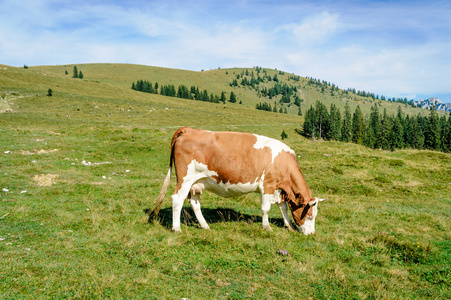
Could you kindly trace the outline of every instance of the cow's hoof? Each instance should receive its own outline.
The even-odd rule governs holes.
[[[180,227],[176,228],[172,228],[172,231],[177,233],[181,233],[182,232]]]
[[[263,226],[263,229],[267,231],[272,231],[272,227],[271,229],[270,225],[265,225],[267,226]]]
[[[285,227],[288,231],[293,232],[297,231],[295,230],[290,226],[287,226]]]

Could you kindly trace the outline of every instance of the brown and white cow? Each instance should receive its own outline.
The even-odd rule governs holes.
[[[175,164],[177,183],[175,190],[172,196],[173,216],[173,231],[180,232],[180,216],[184,200],[188,198],[201,227],[205,229],[210,229],[202,214],[200,207],[200,196],[204,190],[208,190],[218,195],[226,197],[234,197],[253,192],[259,192],[261,196],[262,224],[265,229],[271,230],[268,218],[268,213],[272,204],[276,203],[281,211],[285,226],[292,231],[294,227],[306,235],[314,233],[318,202],[324,199],[313,198],[299,167],[293,150],[283,143],[277,140],[256,134],[233,132],[214,132],[184,127],[177,130],[172,138],[170,163],[168,172],[156,204],[150,211],[151,218],[157,216],[170,183],[172,165]],[[291,224],[287,211],[287,203],[291,210],[295,224]]]

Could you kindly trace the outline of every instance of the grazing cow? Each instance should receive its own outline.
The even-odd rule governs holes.
[[[180,232],[180,216],[184,200],[188,198],[201,227],[205,229],[210,229],[202,214],[200,207],[200,196],[204,190],[208,190],[218,195],[226,197],[234,197],[253,192],[259,192],[261,196],[262,224],[264,229],[271,230],[268,218],[268,213],[272,204],[277,203],[282,213],[285,227],[292,231],[294,227],[305,235],[314,233],[318,202],[324,199],[313,198],[299,167],[293,150],[283,143],[277,140],[256,134],[233,132],[214,132],[184,127],[177,130],[172,139],[170,165],[156,204],[149,212],[151,218],[157,216],[170,183],[172,165],[175,164],[177,183],[175,190],[172,196],[173,218],[173,231]],[[291,211],[295,222],[291,224],[287,211],[287,203]]]

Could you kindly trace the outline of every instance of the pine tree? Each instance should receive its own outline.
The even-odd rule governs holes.
[[[362,145],[363,144],[365,127],[363,115],[359,105],[358,105],[353,115],[352,122],[352,140],[354,143]]]
[[[378,106],[375,104],[371,109],[370,117],[368,127],[368,131],[370,136],[372,137],[371,142],[369,147],[374,148],[372,149],[378,148],[380,147],[379,143],[380,137],[379,137],[381,129],[381,124]]]
[[[350,142],[351,140],[351,117],[350,108],[348,104],[349,103],[346,103],[345,108],[345,110],[343,118],[343,123],[341,133],[341,140],[345,142]]]
[[[318,132],[318,138],[329,139],[330,139],[330,118],[329,114],[325,105],[319,101],[316,101],[316,118],[315,122],[316,132]]]
[[[424,135],[422,123],[422,117],[419,113],[416,118],[411,118],[414,119],[412,123],[412,147],[416,149],[423,149],[424,145]]]
[[[74,65],[73,72],[73,78],[78,78],[78,73],[79,75],[77,67],[75,66]]]
[[[430,114],[428,120],[428,128],[426,132],[425,133],[425,147],[432,150],[440,150],[441,139],[440,136],[441,131],[440,128],[439,120],[435,107],[430,108]]]
[[[303,135],[309,138],[315,138],[315,133],[314,128],[315,130],[314,123],[316,118],[316,114],[314,108],[311,106],[309,110],[307,110],[303,126],[302,133]]]
[[[81,70],[79,72],[78,78],[83,79],[83,74]]]
[[[390,150],[398,149],[403,148],[403,127],[399,118],[394,116],[393,120],[393,124],[392,129],[389,136]]]
[[[222,101],[224,104],[226,100],[225,93],[223,91],[221,92],[220,101]]]
[[[330,129],[331,133],[330,134],[330,138],[334,140],[340,140],[341,138],[341,124],[342,126],[341,118],[341,114],[339,109],[333,104],[331,104],[330,111]]]
[[[451,112],[450,115],[446,121],[446,116],[443,116],[442,132],[441,137],[441,147],[442,151],[447,152],[451,152]]]
[[[283,140],[287,138],[288,138],[288,136],[284,130],[283,131],[281,135],[281,139]]]
[[[236,96],[232,90],[230,94],[230,99],[229,101],[233,103],[236,103],[237,101]]]

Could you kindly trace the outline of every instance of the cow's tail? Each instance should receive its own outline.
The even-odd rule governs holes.
[[[163,183],[161,190],[153,208],[152,208],[146,211],[149,216],[149,222],[157,218],[162,205],[170,183],[172,168],[174,160],[174,148],[176,140],[184,131],[183,128],[179,128],[181,129],[177,130],[172,139],[171,146],[171,153],[169,167],[168,171]]]

